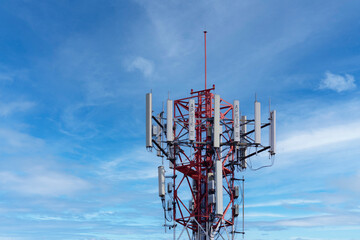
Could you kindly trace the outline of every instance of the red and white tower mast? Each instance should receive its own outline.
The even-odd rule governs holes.
[[[238,99],[230,103],[214,93],[215,85],[210,88],[206,88],[206,30],[205,33],[205,89],[198,91],[191,90],[189,97],[173,100],[167,99],[166,116],[164,111],[153,117],[152,106],[152,93],[146,94],[146,147],[150,150],[154,147],[159,157],[165,157],[168,161],[168,167],[163,165],[158,168],[159,178],[159,193],[165,213],[165,227],[173,228],[175,239],[211,240],[220,237],[224,239],[236,239],[237,234],[244,235],[244,178],[238,176],[247,166],[247,159],[261,152],[268,150],[271,157],[275,154],[276,111],[270,111],[269,122],[261,123],[260,103],[255,100],[254,109],[254,118],[250,119],[240,114],[240,108]],[[261,145],[261,129],[269,126],[269,145]],[[237,224],[237,218],[242,217],[242,224]],[[175,229],[181,227],[177,236]]]

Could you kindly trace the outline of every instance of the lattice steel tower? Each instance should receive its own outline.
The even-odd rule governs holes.
[[[152,93],[146,94],[146,146],[148,150],[155,149],[158,157],[166,158],[168,162],[168,167],[163,164],[158,168],[159,182],[159,192],[165,216],[165,227],[173,230],[174,239],[210,240],[219,238],[222,239],[236,239],[236,235],[244,235],[244,178],[239,176],[247,167],[247,159],[261,152],[268,150],[271,157],[275,155],[276,127],[276,111],[271,111],[267,122],[261,122],[260,103],[255,100],[254,107],[254,118],[250,119],[240,114],[240,107],[238,99],[230,103],[213,93],[215,89],[214,85],[210,88],[206,88],[206,76],[205,78],[205,89],[200,91],[191,91],[189,97],[176,100],[167,100],[165,118],[165,110],[154,116],[152,109]],[[269,126],[269,145],[262,145],[261,138],[261,129]],[[206,55],[206,31],[205,36],[205,57]],[[176,231],[177,226],[181,229]],[[239,217],[241,222],[237,223]],[[242,227],[239,232],[238,227]]]

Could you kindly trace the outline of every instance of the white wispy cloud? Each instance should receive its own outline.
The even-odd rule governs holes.
[[[28,79],[27,75],[28,71],[28,69],[14,68],[4,64],[0,63],[0,83],[5,84],[12,84],[16,82],[14,81]]]
[[[40,221],[62,221],[67,220],[67,219],[63,217],[53,216],[42,215],[34,214],[27,214],[29,215],[25,215],[20,218],[35,220]]]
[[[84,180],[78,177],[67,174],[56,172],[44,170],[45,171],[36,171],[28,173],[17,174],[13,172],[6,171],[0,172],[0,182],[3,189],[21,194],[28,195],[38,195],[48,197],[67,195],[71,195],[80,191],[90,188],[90,184]]]
[[[0,105],[0,116],[4,116],[5,117],[17,112],[24,112],[32,108],[36,105],[34,102],[28,101],[17,101],[13,102],[9,102],[7,103],[1,102]]]
[[[44,140],[27,134],[13,129],[0,128],[0,138],[2,150],[0,151],[5,152],[22,152],[26,151],[27,153],[37,151],[41,148],[44,147],[45,143]]]
[[[254,227],[263,230],[270,231],[283,230],[291,228],[297,228],[301,229],[306,228],[332,228],[330,229],[339,228],[347,228],[351,229],[353,227],[357,228],[360,222],[360,217],[355,214],[350,214],[344,213],[346,214],[323,214],[315,215],[307,217],[298,217],[278,220],[262,221],[251,221],[247,224],[252,228]]]
[[[0,240],[24,240],[27,238],[17,237],[6,237],[0,236]]]
[[[63,124],[60,130],[63,133],[70,136],[77,137],[81,139],[91,138],[95,136],[98,132],[97,127],[92,118],[92,114],[94,110],[99,105],[88,103],[79,103],[68,106],[64,110],[61,119]]]
[[[357,174],[348,176],[342,178],[338,178],[335,184],[341,189],[344,190],[350,191],[351,193],[360,194],[360,172],[357,172]]]
[[[279,141],[279,153],[285,153],[301,151],[308,149],[312,149],[336,143],[339,143],[357,139],[360,139],[360,121],[356,121],[347,125],[343,124],[321,128],[313,129],[307,129],[298,132],[294,132],[284,140]]]
[[[157,177],[157,170],[155,161],[148,161],[149,153],[143,150],[143,148],[137,148],[139,149],[134,149],[113,160],[102,163],[98,172],[98,174],[103,176],[108,179],[115,181],[122,181],[139,179],[148,179]],[[129,165],[130,161],[133,164]]]
[[[321,80],[320,85],[320,89],[328,89],[333,90],[339,92],[341,92],[354,89],[356,88],[355,80],[354,76],[347,74],[343,75],[345,76],[334,74],[329,71],[325,73],[325,78]]]
[[[322,101],[317,98],[310,98],[299,101],[288,103],[279,107],[278,128],[278,150],[279,154],[295,152],[299,152],[310,149],[318,149],[322,151],[330,151],[333,149],[327,146],[340,146],[340,144],[350,147],[354,147],[354,141],[360,139],[360,102],[358,98],[354,98],[346,101]]]
[[[299,205],[312,204],[319,203],[322,201],[316,200],[298,199],[286,199],[282,200],[278,200],[266,202],[252,204],[248,204],[247,203],[246,208],[265,207],[269,207],[287,205]]]
[[[328,238],[324,239],[326,238],[315,238],[301,237],[291,237],[290,240],[329,240]]]
[[[139,56],[140,57],[137,57],[128,63],[125,65],[127,65],[126,67],[128,71],[133,71],[137,70],[141,72],[144,76],[145,77],[149,77],[153,74],[154,70],[154,66],[153,62],[149,60]]]
[[[13,76],[11,74],[1,73],[0,74],[0,82],[12,82],[13,80]]]
[[[249,212],[251,213],[246,213],[246,217],[250,217],[251,219],[251,217],[255,218],[260,217],[272,217],[276,218],[285,217],[285,215],[281,214],[272,213],[262,212]]]
[[[282,220],[274,222],[277,226],[290,227],[317,227],[338,226],[350,226],[355,225],[355,226],[360,224],[360,216],[354,215],[356,214],[351,215],[347,215],[343,214],[345,215],[321,215],[312,217],[302,218],[297,218],[285,220]]]

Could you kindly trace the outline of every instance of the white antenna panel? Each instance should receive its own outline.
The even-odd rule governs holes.
[[[173,125],[173,101],[171,100],[167,100],[167,140],[168,142],[172,142],[174,140]]]
[[[189,134],[189,141],[195,141],[195,101],[194,99],[190,99],[189,102]]]
[[[223,176],[222,169],[222,161],[220,160],[216,160],[215,163],[215,185],[216,191],[215,189],[216,197],[216,208],[215,206],[216,215],[223,215],[223,185],[222,180]]]
[[[220,95],[215,95],[214,100],[214,115],[213,132],[213,145],[215,148],[219,148],[220,146]]]
[[[270,114],[270,135],[269,133],[270,139],[269,138],[270,145],[270,154],[273,155],[276,153],[276,110],[273,110]]]
[[[261,111],[260,102],[256,101],[255,102],[255,114],[254,124],[255,140],[255,144],[260,145],[261,143]]]
[[[152,93],[147,93],[146,96],[146,146],[147,148],[151,148],[152,146]]]
[[[234,137],[233,135],[235,143],[236,142],[240,142],[240,117],[239,112],[240,114],[239,107],[239,101],[237,100],[235,100],[233,106],[233,123],[234,133],[233,131]]]
[[[158,177],[159,193],[159,197],[163,198],[164,196],[165,198],[165,171],[163,166],[159,166],[158,169]]]
[[[244,134],[247,132],[247,126],[246,124],[247,118],[244,114],[242,117],[241,115],[241,125],[242,123],[241,128],[241,133]]]

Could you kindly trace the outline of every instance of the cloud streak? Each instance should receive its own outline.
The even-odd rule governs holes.
[[[18,112],[23,112],[27,111],[32,108],[36,105],[34,102],[28,101],[16,101],[14,102],[5,103],[1,102],[0,105],[0,116],[6,117]]]
[[[120,181],[148,179],[157,177],[156,162],[150,161],[148,159],[149,154],[142,150],[142,147],[138,147],[128,152],[113,160],[102,163],[99,169],[98,174],[110,180],[115,181]]]
[[[45,142],[44,140],[12,129],[0,128],[0,138],[2,149],[3,152],[12,153],[16,153],[25,152],[28,154],[31,152],[38,151],[44,147],[45,146]]]
[[[293,133],[285,139],[279,142],[279,153],[286,153],[302,151],[315,148],[322,147],[337,143],[360,139],[360,121],[358,121],[348,124],[344,124],[327,127],[322,128],[296,132]]]
[[[247,208],[268,207],[278,206],[289,205],[305,205],[319,203],[322,201],[316,200],[297,199],[283,199],[285,200],[280,200],[267,202],[251,204],[247,204],[246,207]]]
[[[75,176],[70,175],[57,172],[47,171],[37,171],[30,173],[26,173],[18,174],[11,172],[5,171],[7,172],[0,172],[0,181],[4,189],[17,193],[25,195],[37,195],[47,197],[52,197],[66,195],[71,195],[76,193],[80,191],[86,190],[90,188],[90,184],[87,182]]]

